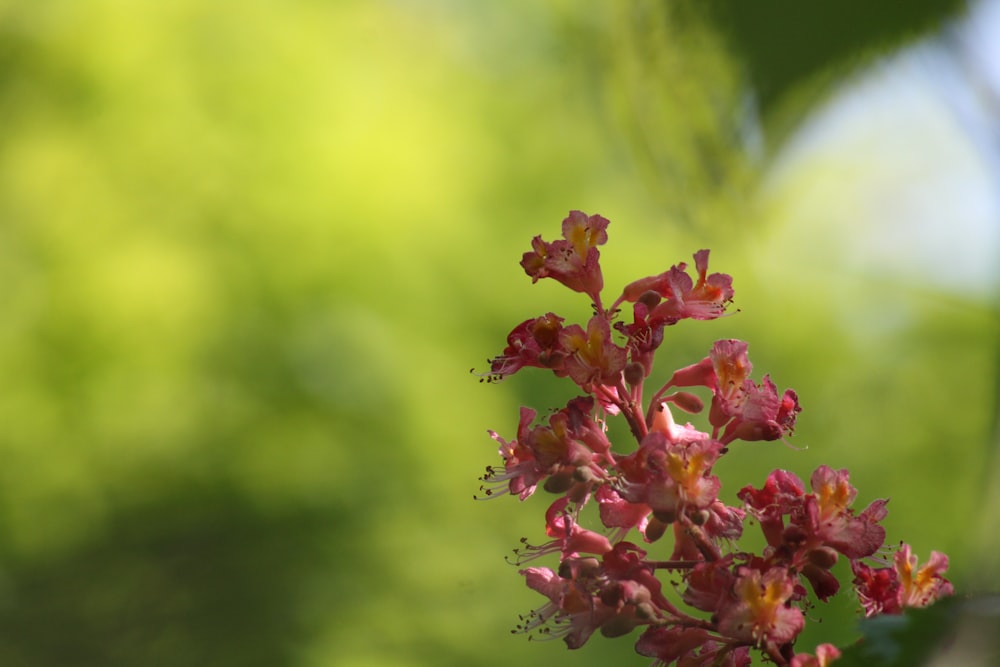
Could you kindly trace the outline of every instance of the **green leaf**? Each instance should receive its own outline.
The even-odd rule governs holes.
[[[948,598],[926,608],[909,610],[901,615],[886,615],[865,619],[861,624],[862,639],[844,651],[841,659],[836,662],[837,667],[912,667],[922,665],[976,667],[1000,665],[1000,595]]]

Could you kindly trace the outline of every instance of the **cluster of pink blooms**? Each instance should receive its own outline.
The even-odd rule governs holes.
[[[944,576],[948,557],[935,551],[922,567],[905,543],[893,552],[885,546],[886,500],[876,500],[860,511],[851,508],[856,495],[847,471],[821,466],[810,476],[810,491],[796,475],[782,469],[772,472],[761,487],[744,486],[737,495],[743,506],[727,506],[719,497],[721,483],[712,468],[736,441],[769,441],[789,438],[801,408],[794,390],[779,391],[768,375],[755,383],[745,341],[717,340],[705,358],[678,371],[646,401],[643,392],[666,327],[685,319],[710,320],[723,316],[734,295],[731,276],[708,272],[709,250],[695,252],[693,279],[683,262],[660,274],[631,282],[608,308],[602,301],[603,282],[598,247],[607,241],[607,219],[573,210],[563,222],[561,239],[549,243],[536,236],[520,264],[533,281],[548,277],[591,298],[595,315],[584,325],[570,323],[550,312],[515,326],[501,355],[492,360],[484,379],[494,382],[527,367],[547,369],[574,382],[583,394],[539,422],[536,410],[522,407],[515,438],[509,441],[490,430],[504,465],[488,468],[482,479],[485,498],[511,493],[524,501],[540,487],[556,497],[544,517],[548,543],[514,550],[519,566],[545,555],[558,556],[558,567],[526,567],[520,571],[529,586],[549,601],[523,618],[515,631],[563,639],[569,648],[581,647],[596,630],[611,638],[642,629],[635,646],[638,653],[655,659],[653,666],[750,666],[752,649],[777,665],[828,666],[841,654],[832,644],[821,644],[810,655],[794,649],[813,597],[825,602],[841,588],[831,569],[841,557],[849,560],[855,591],[866,615],[901,613],[904,608],[924,606],[953,590]],[[612,446],[605,427],[608,415],[625,419],[637,445],[627,454]],[[737,549],[748,516],[758,523],[768,544],[760,555]],[[675,421],[672,410],[702,413],[705,401],[690,389],[695,388],[711,401],[707,409],[708,433]],[[581,526],[581,510],[593,501],[603,529],[593,530]],[[647,544],[659,543],[669,532],[671,546],[654,545],[665,559],[626,539],[633,534]],[[666,592],[657,571],[670,573],[674,584]]]

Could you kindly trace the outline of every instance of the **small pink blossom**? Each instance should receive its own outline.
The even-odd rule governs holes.
[[[538,483],[545,481],[545,490],[556,493],[566,492],[575,485],[585,485],[605,475],[601,464],[610,454],[610,444],[602,428],[592,419],[593,399],[579,398],[570,401],[567,406],[550,416],[548,425],[531,426],[537,414],[530,408],[522,407],[516,440],[508,442],[493,431],[488,432],[500,444],[499,453],[504,460],[503,472],[490,466],[482,479],[485,484],[482,488],[487,496],[500,495],[506,492],[519,496],[522,501],[533,494]]]
[[[885,539],[885,529],[877,523],[887,516],[886,500],[875,500],[857,516],[849,509],[858,492],[849,482],[848,470],[835,471],[822,464],[813,474],[811,481],[814,492],[806,501],[807,525],[810,533],[849,558],[856,559],[872,555],[881,547]]]
[[[709,413],[709,421],[717,432],[724,429],[719,439],[727,444],[737,439],[748,441],[781,439],[793,431],[797,415],[801,412],[796,393],[789,389],[780,396],[769,376],[765,375],[761,384],[756,384],[750,377],[752,366],[747,354],[748,344],[735,338],[716,341],[708,357],[697,363],[675,372],[667,386],[705,386],[713,392],[713,398]]]
[[[731,276],[719,273],[707,274],[709,251],[703,249],[694,254],[697,282],[686,273],[687,265],[682,263],[659,275],[641,279],[630,284],[623,291],[622,300],[636,303],[646,292],[654,292],[664,299],[651,311],[650,318],[670,325],[684,319],[708,320],[717,318],[723,315],[734,294]]]
[[[890,567],[873,568],[860,561],[852,564],[858,596],[867,616],[879,614],[897,614],[909,607],[925,607],[938,599],[954,594],[953,585],[943,576],[949,565],[947,556],[937,551],[932,551],[930,559],[922,566],[918,566],[918,560],[908,544],[904,543],[896,553]]]
[[[676,626],[669,627],[660,626],[648,628],[638,639],[635,649],[640,655],[657,659],[650,667],[667,667],[675,664],[684,667],[749,667],[752,663],[748,646],[728,643],[704,628]]]
[[[507,346],[501,354],[490,361],[490,371],[486,379],[495,381],[515,373],[524,367],[535,367],[552,369],[558,375],[565,374],[560,371],[567,352],[561,347],[560,336],[563,319],[551,313],[527,320],[518,325],[507,337]]]
[[[949,564],[948,556],[940,552],[932,551],[930,558],[922,567],[918,567],[918,560],[908,544],[903,544],[894,559],[894,569],[898,574],[900,582],[900,604],[904,607],[923,607],[942,597],[953,595],[953,585],[942,575],[947,571]]]
[[[577,556],[581,553],[600,555],[612,550],[612,546],[608,538],[601,534],[580,527],[572,513],[568,511],[569,499],[564,496],[552,503],[546,513],[546,534],[555,539],[545,544],[537,546],[528,545],[525,539],[523,548],[514,550],[517,556],[516,563],[520,564],[550,553],[559,553],[563,559]]]
[[[567,355],[564,364],[565,371],[581,388],[588,390],[601,385],[617,386],[622,380],[621,374],[627,363],[627,350],[615,344],[612,339],[610,326],[606,318],[595,315],[588,323],[586,332],[578,325],[567,326],[560,332],[560,342]]]
[[[796,654],[792,659],[789,667],[829,667],[835,660],[841,656],[841,652],[833,645],[828,643],[817,645],[815,656],[807,653]]]
[[[745,568],[733,585],[734,599],[718,612],[719,620],[719,630],[723,635],[752,643],[757,646],[779,646],[793,641],[804,626],[804,616],[800,609],[786,604],[795,593],[795,581],[792,575],[782,568],[772,567],[762,574],[759,570]]]
[[[603,278],[600,267],[598,246],[606,243],[608,220],[599,215],[590,216],[580,211],[571,211],[562,224],[563,239],[547,243],[538,235],[532,241],[532,251],[524,254],[520,264],[535,283],[542,278],[551,277],[575,291],[586,293],[597,303],[603,287]]]
[[[657,621],[657,609],[669,603],[662,595],[660,582],[644,562],[646,552],[628,543],[619,543],[600,559],[571,557],[563,560],[558,574],[547,568],[528,568],[521,571],[528,586],[546,596],[550,602],[530,613],[515,630],[521,632],[538,631],[546,636],[562,638],[570,649],[580,648],[598,628],[605,636],[620,636],[639,626]]]
[[[638,450],[629,456],[618,459],[618,465],[624,474],[624,481],[619,490],[620,495],[630,502],[647,504],[660,517],[672,517],[689,507],[699,509],[709,507],[717,497],[720,486],[718,478],[710,474],[711,467],[721,454],[722,445],[702,433],[693,432],[688,438],[672,441],[668,435],[658,431],[651,431],[644,439]]]

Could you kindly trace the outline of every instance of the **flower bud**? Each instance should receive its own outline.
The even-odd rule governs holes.
[[[689,518],[694,525],[701,526],[705,524],[710,519],[710,512],[704,508],[687,513]]]
[[[838,561],[839,555],[836,550],[829,546],[824,545],[816,548],[808,552],[808,560],[813,564],[823,569],[829,569]]]
[[[644,534],[645,539],[649,542],[654,542],[660,539],[664,534],[668,524],[664,523],[653,517],[652,517],[647,524]]]
[[[571,488],[574,483],[572,472],[562,471],[548,477],[545,481],[543,485],[544,490],[550,493],[559,494],[564,493]]]
[[[578,579],[595,575],[601,570],[601,563],[597,558],[591,557],[583,557],[581,558],[569,558],[565,560],[560,564],[558,573],[560,577],[567,579]]]
[[[656,290],[647,290],[638,297],[637,302],[644,304],[647,308],[651,309],[658,305],[661,300],[661,296]]]
[[[704,404],[701,398],[691,392],[679,391],[665,397],[665,400],[669,401],[686,412],[692,414],[698,414],[703,410]]]
[[[646,375],[646,369],[640,362],[631,362],[624,369],[623,374],[625,381],[630,385],[634,386],[642,382]]]
[[[636,616],[641,619],[646,620],[654,619],[657,615],[656,607],[650,602],[641,602],[636,605]]]
[[[657,520],[665,524],[672,524],[676,519],[676,511],[672,510],[654,510],[653,515]]]
[[[600,626],[600,633],[605,637],[612,638],[622,636],[632,631],[635,627],[635,623],[632,619],[617,613]]]
[[[804,541],[807,536],[805,532],[801,527],[794,525],[789,525],[784,531],[782,537],[782,541],[787,544],[798,544]]]

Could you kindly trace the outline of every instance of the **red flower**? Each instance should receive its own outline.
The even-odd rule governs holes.
[[[904,543],[896,553],[891,567],[873,568],[861,562],[851,563],[855,577],[854,582],[861,603],[867,616],[879,614],[896,614],[908,607],[924,607],[941,598],[953,594],[953,586],[943,575],[948,567],[948,557],[942,553],[933,550],[929,562],[918,568],[918,562],[909,545]]]
[[[716,341],[708,357],[697,363],[675,372],[667,386],[706,386],[714,393],[708,419],[715,430],[714,435],[724,428],[719,440],[727,444],[737,439],[748,441],[779,439],[792,432],[797,415],[801,411],[795,391],[788,389],[779,397],[776,387],[768,375],[763,378],[762,384],[758,385],[749,378],[752,367],[747,355],[748,344],[734,338]]]
[[[547,243],[538,235],[532,241],[532,251],[524,254],[520,264],[535,283],[542,278],[551,277],[575,291],[588,294],[595,303],[599,303],[599,294],[603,288],[603,279],[599,262],[598,246],[606,243],[608,220],[599,215],[588,216],[580,211],[571,211],[562,224],[563,239]]]
[[[604,554],[600,561],[593,557],[563,559],[558,574],[547,568],[528,568],[521,571],[528,586],[546,596],[549,603],[530,613],[515,631],[528,632],[538,630],[546,636],[562,638],[570,649],[580,648],[597,628],[606,636],[621,636],[638,626],[657,621],[659,608],[670,605],[661,593],[661,584],[644,562],[645,552],[629,543],[620,543]]]
[[[600,315],[595,315],[588,323],[586,332],[578,325],[572,325],[564,328],[560,335],[560,342],[567,355],[563,367],[566,373],[584,390],[590,390],[600,385],[617,386],[621,381],[621,374],[627,362],[627,350],[616,345],[611,338],[611,330],[607,319]]]
[[[787,604],[795,592],[795,578],[783,568],[773,567],[763,573],[755,569],[744,568],[733,586],[734,599],[718,612],[720,633],[733,638],[749,642],[757,646],[779,646],[793,641],[804,626],[804,617],[801,610]]]
[[[951,583],[942,574],[947,571],[949,563],[948,557],[940,552],[932,551],[929,561],[923,567],[918,567],[918,561],[908,544],[903,544],[894,557],[894,569],[898,574],[900,582],[900,604],[904,607],[923,607],[942,597],[951,595],[954,591]]]
[[[841,656],[841,652],[832,644],[827,643],[817,646],[815,656],[807,653],[797,654],[793,657],[789,667],[829,667],[835,660]]]
[[[858,493],[849,482],[848,470],[835,471],[822,464],[812,475],[811,482],[814,492],[806,500],[805,506],[808,519],[808,531],[828,546],[832,547],[849,558],[856,559],[872,555],[883,545],[885,538],[885,529],[877,523],[887,515],[886,500],[875,500],[857,516],[849,508]]]
[[[721,454],[722,444],[691,428],[681,439],[674,439],[661,431],[651,431],[643,440],[638,450],[631,455],[618,459],[618,465],[625,476],[619,494],[630,502],[647,504],[661,521],[670,523],[677,514],[688,509],[704,509],[710,507],[717,497],[720,486],[719,478],[710,474],[711,468]]]
[[[708,320],[720,317],[733,297],[732,279],[729,275],[718,273],[707,275],[709,250],[703,249],[694,254],[698,279],[696,283],[686,272],[687,264],[683,262],[660,274],[635,281],[624,288],[621,300],[635,303],[648,292],[654,292],[664,300],[651,311],[651,319],[670,325],[686,318]]]
[[[725,642],[705,629],[697,627],[669,627],[659,626],[647,629],[638,639],[635,650],[641,655],[657,659],[650,667],[665,667],[676,664],[685,667],[749,667],[752,663],[748,646],[737,646]]]
[[[561,370],[563,360],[566,354],[560,342],[563,318],[550,313],[540,317],[526,320],[513,329],[506,339],[508,344],[501,355],[490,360],[490,370],[487,379],[495,381],[515,373],[523,367],[551,368],[558,375],[562,375]]]
[[[810,479],[815,493],[804,494],[801,481],[793,475],[784,471],[774,471],[760,491],[748,486],[741,490],[738,496],[759,521],[771,549],[770,560],[794,567],[809,581],[818,597],[824,601],[839,590],[839,582],[829,571],[838,559],[838,553],[854,560],[872,555],[882,546],[885,536],[884,528],[878,524],[886,515],[885,500],[876,500],[858,515],[850,507],[856,495],[846,470],[834,471],[826,466],[819,466]]]
[[[528,545],[526,540],[521,540],[525,547],[514,551],[517,555],[516,563],[520,564],[550,553],[561,553],[561,559],[575,557],[582,553],[601,555],[611,550],[612,545],[606,536],[580,527],[571,512],[567,510],[570,500],[566,497],[562,497],[551,504],[546,513],[546,534],[555,539],[545,544],[537,546]]]
[[[545,479],[545,490],[555,493],[566,493],[575,485],[588,486],[592,481],[606,476],[600,464],[610,456],[610,444],[602,428],[590,415],[593,408],[593,399],[577,397],[550,417],[548,425],[530,426],[536,416],[536,411],[522,406],[517,439],[508,442],[492,430],[487,433],[500,444],[499,453],[504,460],[504,470],[500,471],[490,466],[481,480],[484,484],[482,488],[487,496],[502,495],[507,492],[518,495],[522,501],[533,494],[538,483]]]

